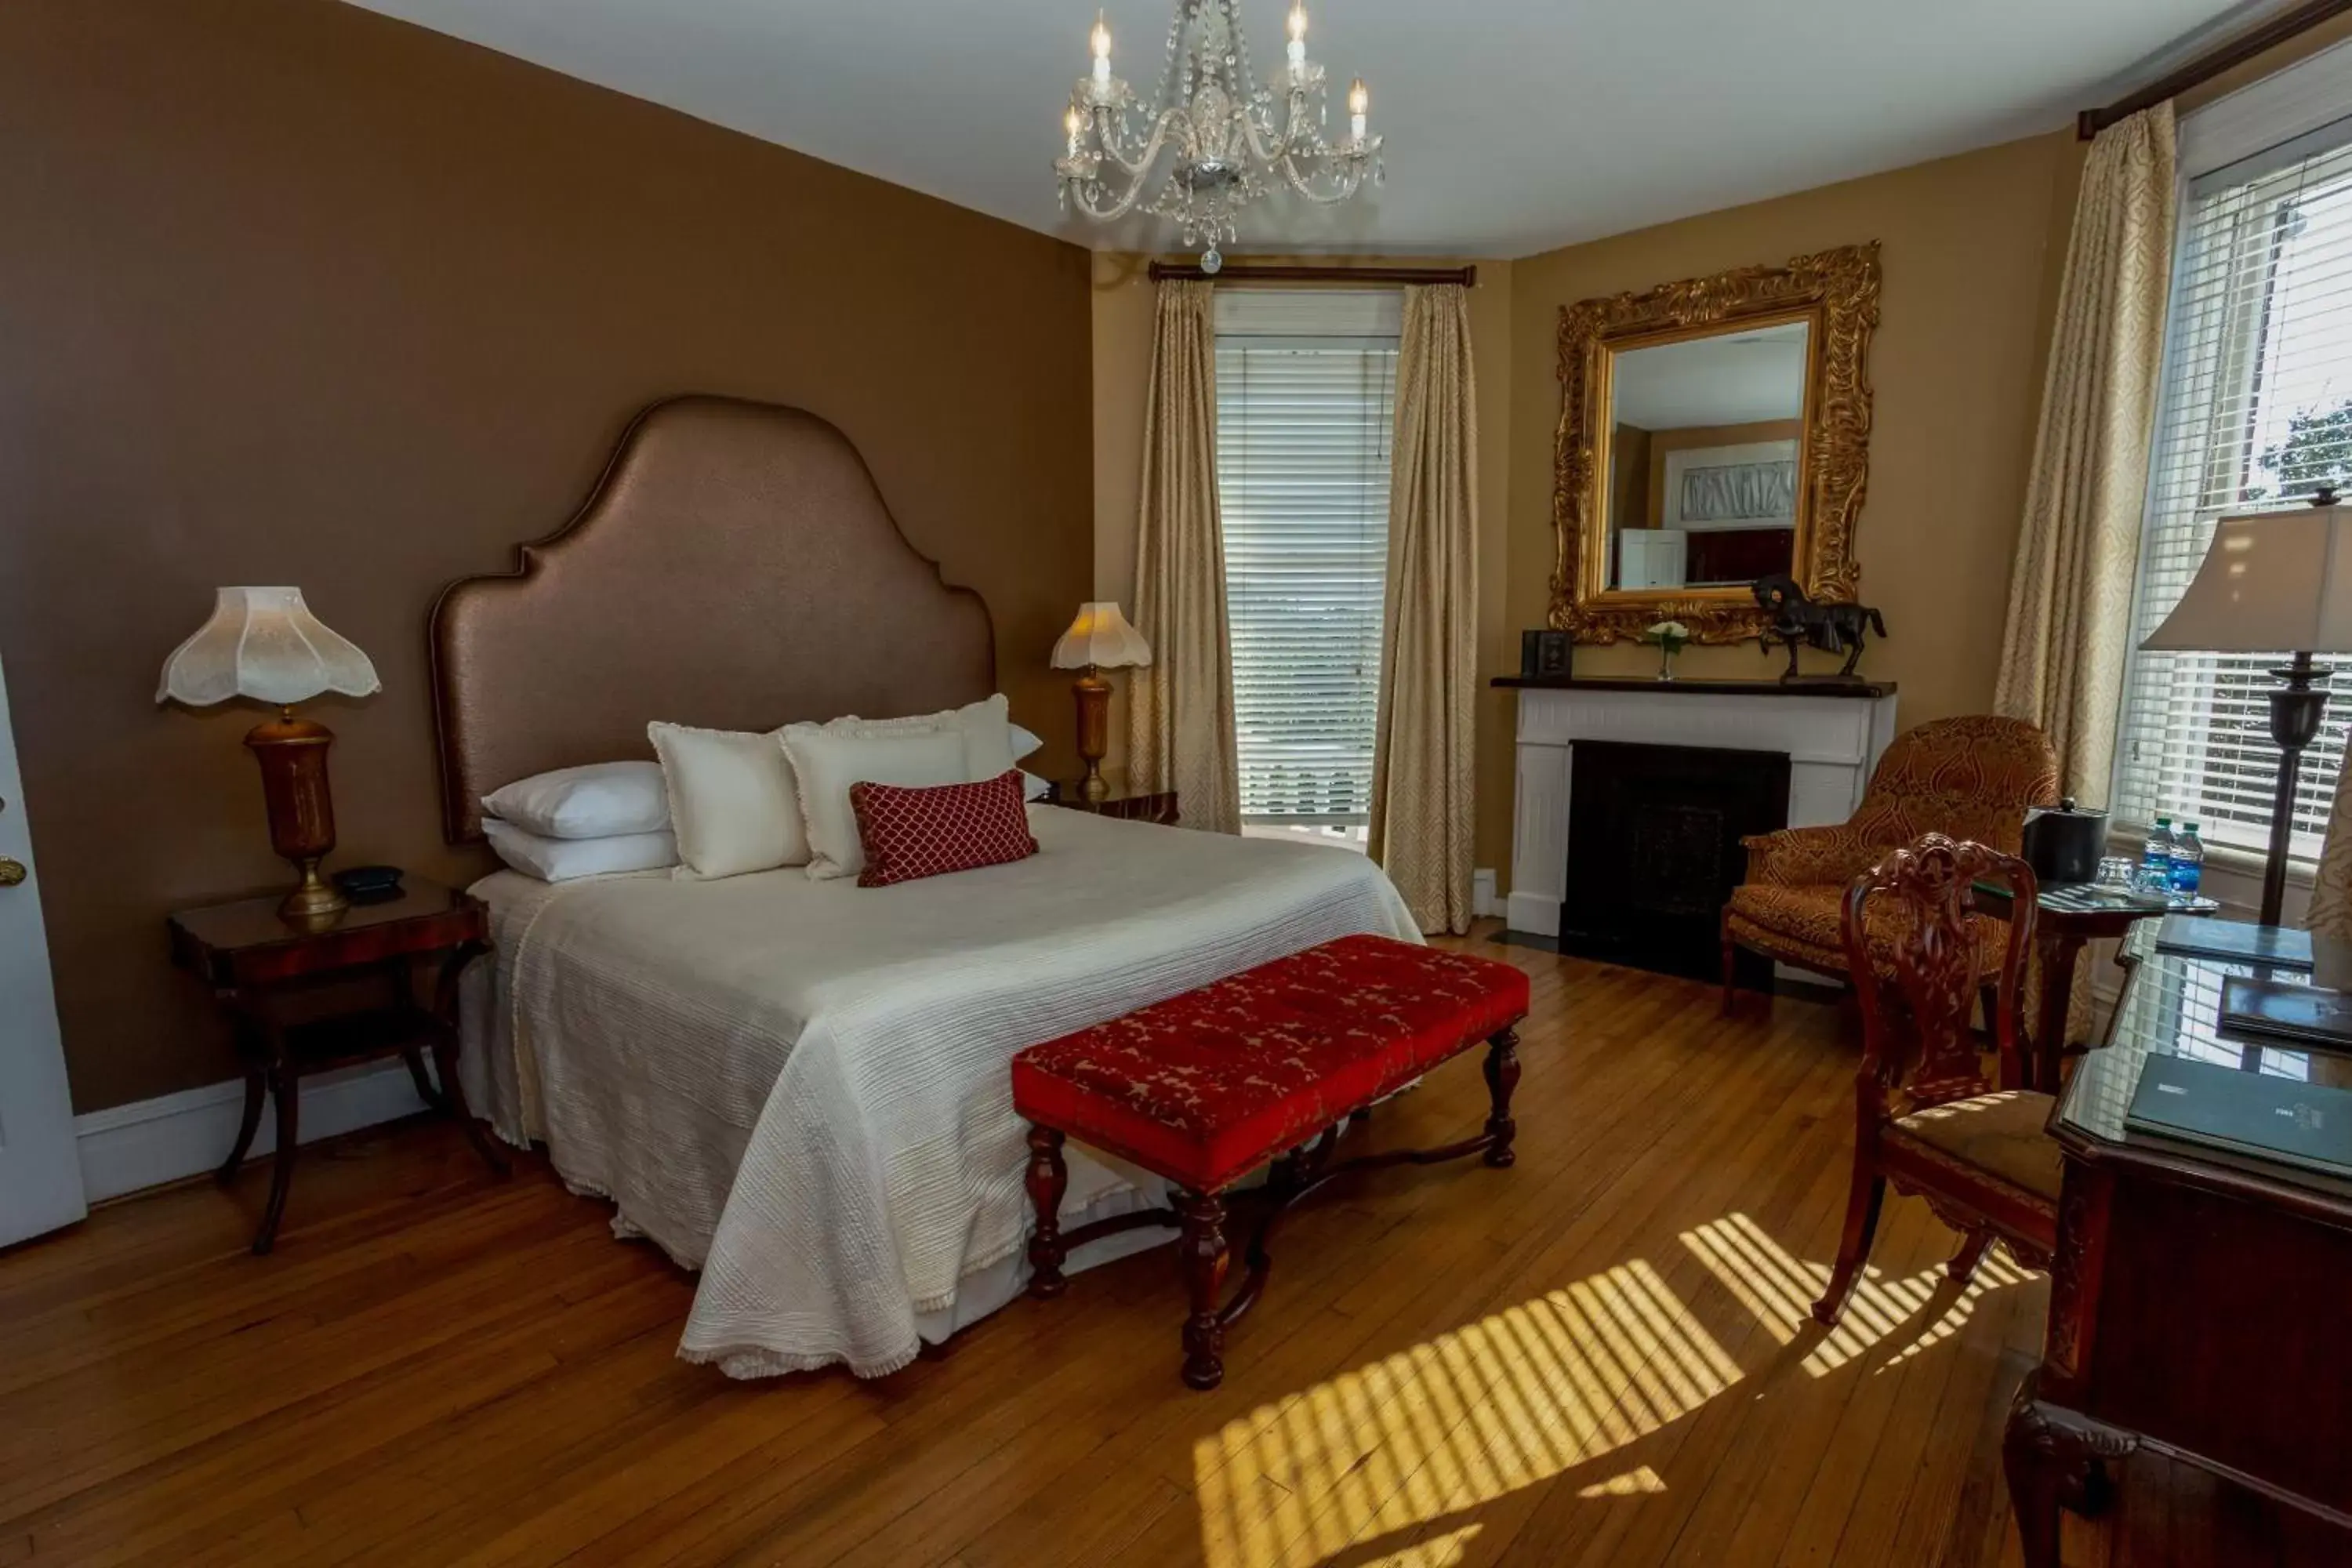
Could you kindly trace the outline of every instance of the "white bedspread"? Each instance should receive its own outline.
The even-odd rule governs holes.
[[[495,910],[498,981],[469,997],[467,1077],[478,1108],[510,1140],[544,1140],[563,1179],[616,1203],[615,1230],[644,1235],[703,1276],[678,1352],[748,1377],[844,1363],[862,1377],[896,1371],[918,1352],[917,1317],[956,1306],[959,1283],[1016,1253],[1026,1237],[1024,1131],[1012,1110],[1007,1063],[1018,1049],[1333,937],[1364,931],[1419,941],[1408,910],[1378,867],[1346,850],[1192,833],[1037,805],[1029,814],[1042,852],[1022,862],[877,889],[808,879],[798,868],[698,884],[655,874],[545,886],[503,872],[479,886]],[[1071,1208],[1102,1195],[1073,1190]]]

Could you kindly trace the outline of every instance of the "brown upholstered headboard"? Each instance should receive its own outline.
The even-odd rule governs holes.
[[[480,838],[479,796],[510,781],[562,765],[652,755],[645,730],[651,720],[748,731],[850,713],[881,718],[953,707],[988,695],[994,687],[993,635],[987,609],[975,591],[950,586],[898,531],[858,452],[836,428],[805,411],[708,395],[656,403],[635,420],[583,509],[559,531],[520,548],[514,572],[453,582],[434,605],[429,630],[446,837],[457,843]]]

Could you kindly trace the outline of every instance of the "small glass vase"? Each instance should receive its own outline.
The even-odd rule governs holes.
[[[1673,671],[1673,662],[1678,649],[1672,643],[1661,641],[1657,644],[1660,653],[1660,667],[1655,679],[1662,681],[1669,681],[1675,679]]]

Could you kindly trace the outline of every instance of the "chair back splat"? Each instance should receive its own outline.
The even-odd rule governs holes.
[[[1912,845],[1896,848],[1849,886],[1843,903],[1842,935],[1864,1020],[1864,1053],[1859,1076],[1866,1114],[1896,1115],[1990,1091],[1970,1019],[1980,992],[1991,990],[1990,1024],[2004,1077],[2011,1079],[2021,1058],[2017,1026],[2025,966],[2033,936],[2037,890],[2033,871],[2022,859],[1982,844],[1929,832]],[[1973,888],[1980,880],[2002,886],[2012,895],[2007,936],[1995,976],[1980,975],[1976,913]],[[1892,964],[1873,963],[1868,945],[1873,929],[1892,941]]]

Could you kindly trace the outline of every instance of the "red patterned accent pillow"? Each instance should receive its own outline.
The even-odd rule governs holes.
[[[1038,846],[1028,827],[1021,773],[1016,768],[984,782],[929,787],[906,787],[866,782],[853,784],[848,796],[859,827],[866,864],[857,879],[861,888],[872,888],[1018,860],[1037,853]]]

